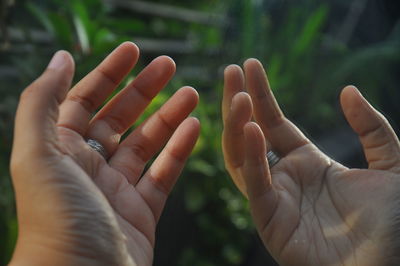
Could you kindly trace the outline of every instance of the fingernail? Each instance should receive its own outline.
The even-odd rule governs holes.
[[[65,65],[66,59],[65,55],[63,51],[58,51],[53,57],[50,62],[48,66],[49,69],[53,69],[57,70],[62,68]]]

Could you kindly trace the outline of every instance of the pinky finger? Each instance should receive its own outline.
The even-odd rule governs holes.
[[[175,132],[163,150],[156,159],[152,165],[137,185],[136,188],[151,209],[157,222],[161,214],[169,193],[172,189],[183,169],[186,161],[190,154],[198,138],[200,129],[200,122],[195,118],[191,117],[184,120]]]
[[[277,198],[272,183],[271,176],[266,156],[266,141],[261,129],[255,122],[249,122],[244,126],[245,144],[245,160],[242,172],[245,182],[252,212],[256,226],[259,230],[265,227],[270,220],[274,212],[277,201]]]

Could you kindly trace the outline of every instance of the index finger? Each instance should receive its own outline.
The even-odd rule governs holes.
[[[69,92],[65,100],[60,107],[60,117],[57,125],[71,129],[84,136],[93,113],[97,109],[118,86],[123,79],[131,70],[138,60],[139,50],[137,46],[130,42],[125,42],[119,46],[109,55],[92,71],[72,88]]]

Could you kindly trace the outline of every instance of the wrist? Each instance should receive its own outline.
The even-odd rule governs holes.
[[[24,239],[18,239],[16,247],[12,258],[8,266],[13,266],[30,265],[28,266],[45,265],[70,266],[75,265],[89,266],[114,265],[134,266],[134,264],[128,255],[116,257],[105,256],[96,251],[90,252],[86,252],[84,249],[80,250],[79,247],[73,249],[69,249],[61,246],[56,243],[42,242],[31,239],[30,240]]]
[[[61,266],[74,265],[101,265],[92,258],[89,258],[85,256],[81,256],[77,255],[69,254],[65,252],[59,251],[55,248],[50,247],[46,247],[38,243],[19,240],[15,249],[13,256],[9,265],[11,266],[30,265],[28,266],[45,265],[57,265]]]

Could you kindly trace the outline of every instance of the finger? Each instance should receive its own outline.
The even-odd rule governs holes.
[[[257,228],[264,228],[266,223],[271,219],[277,203],[277,197],[271,181],[271,175],[269,169],[268,162],[266,158],[266,143],[265,138],[259,126],[253,122],[249,122],[244,126],[245,144],[245,161],[243,169],[243,174],[245,182],[247,194],[250,202],[250,205]]]
[[[21,164],[27,157],[31,160],[43,156],[49,156],[58,154],[57,145],[57,137],[55,127],[58,116],[59,105],[63,100],[71,84],[74,71],[74,63],[70,54],[65,51],[59,51],[54,56],[46,70],[40,77],[24,90],[21,96],[17,112],[15,126],[15,133],[13,149],[13,161],[12,165],[19,166],[18,160],[22,160]],[[34,157],[30,156],[34,152]]]
[[[137,190],[142,196],[152,210],[156,221],[158,220],[164,207],[167,198],[183,169],[184,165],[194,146],[199,135],[200,125],[199,121],[195,118],[188,118],[180,125],[166,146],[140,181],[137,186]]]
[[[222,106],[223,122],[225,123],[226,120],[228,115],[231,108],[231,103],[233,96],[242,91],[244,91],[244,75],[242,70],[239,66],[235,65],[231,65],[227,67],[226,68],[224,72],[224,84],[223,97]]]
[[[116,169],[124,175],[132,185],[136,185],[138,180],[141,175],[146,164],[164,145],[184,119],[191,113],[198,103],[198,94],[192,87],[184,87],[176,92],[160,109],[131,133],[119,146],[113,157],[109,161],[110,166]]]
[[[130,127],[143,112],[146,107],[157,94],[168,82],[174,74],[176,69],[174,61],[170,57],[164,56],[160,56],[151,62],[137,77],[134,81],[119,93],[97,113],[95,117],[91,120],[87,134],[87,138],[93,138],[103,144],[109,154],[113,154],[119,143],[121,135]]]
[[[284,156],[295,149],[309,143],[309,141],[296,126],[285,117],[280,108],[270,88],[265,72],[261,63],[255,59],[247,59],[244,65],[246,81],[246,87],[252,99],[254,107],[254,111],[253,111],[255,119],[260,126],[264,134],[272,146],[274,150],[278,152],[281,156]]]
[[[384,116],[374,109],[354,86],[346,86],[341,93],[341,105],[347,120],[354,131],[358,134],[362,144],[366,158],[371,169],[392,170],[400,170],[400,164],[399,160],[400,156],[400,146],[399,141],[392,128]]]
[[[246,92],[239,92],[233,97],[230,109],[228,112],[226,119],[222,137],[222,143],[225,165],[237,187],[245,194],[246,194],[244,182],[240,174],[240,169],[243,165],[244,161],[244,133],[243,128],[245,124],[251,120],[252,112],[252,105],[250,97]]]
[[[68,94],[66,99],[62,104],[60,108],[60,117],[57,125],[72,129],[82,135],[84,135],[92,115],[95,111],[119,85],[122,80],[131,70],[136,63],[139,55],[139,50],[137,46],[130,42],[125,42],[118,47],[108,56],[97,67],[78,83],[74,87]]]

